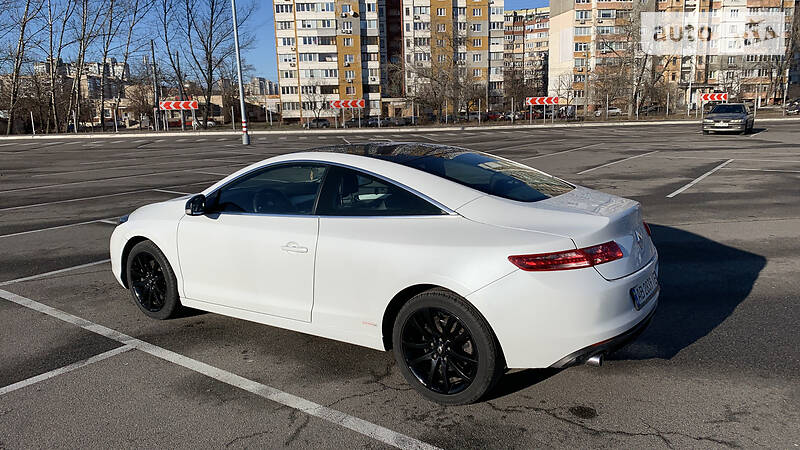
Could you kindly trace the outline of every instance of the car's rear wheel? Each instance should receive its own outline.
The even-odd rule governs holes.
[[[425,397],[438,403],[451,405],[468,404],[477,401],[493,388],[503,373],[504,364],[501,350],[489,326],[474,307],[452,292],[442,289],[434,289],[419,294],[407,302],[401,309],[394,324],[393,335],[394,354],[401,371],[409,384]]]
[[[181,307],[177,291],[177,282],[173,271],[167,259],[156,245],[150,241],[142,241],[133,247],[127,259],[126,266],[127,282],[134,302],[144,314],[152,318],[161,320],[170,318],[177,314]]]

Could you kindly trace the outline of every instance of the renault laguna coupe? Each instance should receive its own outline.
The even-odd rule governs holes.
[[[425,397],[443,404],[464,404],[477,401],[493,387],[507,368],[561,368],[584,363],[600,363],[603,357],[643,331],[656,310],[659,292],[657,253],[637,202],[577,186],[527,166],[494,155],[446,146],[412,143],[385,143],[326,147],[266,159],[235,172],[198,194],[145,206],[120,219],[110,243],[113,274],[145,315],[163,320],[188,307],[392,352],[405,379]]]

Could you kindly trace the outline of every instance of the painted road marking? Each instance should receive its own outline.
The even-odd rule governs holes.
[[[605,143],[594,143],[596,144],[591,144],[570,149],[557,152],[533,156],[520,159],[523,161],[558,155],[567,153],[588,148],[594,147],[595,146],[602,145]]]
[[[12,207],[0,208],[0,212],[5,211],[15,210],[56,204],[67,203],[104,198],[116,196],[134,194],[152,191],[156,188],[147,188],[145,189],[109,194],[60,200],[40,203],[16,206]],[[162,188],[167,188],[185,186],[190,186],[210,183],[213,181],[200,181],[202,182],[186,183],[169,186],[165,186]]]
[[[5,193],[25,191],[67,186],[71,185],[104,182],[112,180],[128,179],[133,178],[152,176],[174,173],[194,172],[194,169],[181,169],[179,170],[174,170],[158,172],[153,172],[142,174],[104,178],[92,180],[87,180],[63,183],[59,183],[46,185],[12,189],[0,191],[0,193]],[[223,167],[237,165],[249,165],[250,163],[243,163],[229,164]],[[207,166],[210,167],[218,167],[216,166]]]
[[[16,283],[34,280],[71,271],[84,268],[102,264],[107,263],[111,261],[110,259],[103,260],[66,268],[43,273],[26,277],[0,282],[0,286],[5,286]],[[1,289],[0,292],[4,292]]]
[[[0,387],[0,396],[31,385],[75,370],[106,359],[128,351],[134,348],[128,345],[122,346],[74,363],[21,381],[4,387]]]
[[[678,195],[698,183],[718,170],[724,167],[728,164],[734,161],[734,159],[730,159],[726,161],[693,180],[677,190],[667,195],[667,198],[672,198]]]
[[[70,227],[83,225],[101,222],[108,223],[107,220],[112,221],[111,223],[117,224],[113,222],[113,218],[109,218],[107,219],[98,219],[87,221],[43,228],[1,235],[0,234],[0,238],[5,238],[23,235],[40,232],[61,229]]]
[[[258,382],[149,343],[52,307],[4,290],[0,290],[0,297],[14,303],[78,326],[86,330],[116,341],[127,347],[131,347],[206,376],[307,414],[327,421],[397,448],[408,449],[437,449],[437,447],[381,426]]]
[[[579,175],[590,172],[595,170],[613,165],[634,159],[647,156],[659,152],[658,150],[646,153],[633,156],[619,160],[611,162],[595,167],[578,172],[577,175]]]

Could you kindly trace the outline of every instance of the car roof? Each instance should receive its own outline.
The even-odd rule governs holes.
[[[450,159],[465,153],[480,153],[461,148],[437,144],[384,142],[385,143],[360,143],[337,145],[320,147],[293,153],[288,153],[263,160],[241,169],[203,191],[206,195],[235,178],[269,164],[293,161],[307,161],[343,165],[378,175],[424,195],[453,211],[473,200],[487,194],[430,173],[400,164],[391,160],[395,158],[438,157]]]

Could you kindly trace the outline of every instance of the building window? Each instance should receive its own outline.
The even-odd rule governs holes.
[[[478,38],[477,39],[473,39],[472,45],[475,47],[481,47],[482,45],[482,40]]]
[[[345,90],[346,94],[349,95],[355,95],[356,91],[354,86],[347,86]]]
[[[472,60],[474,61],[472,62],[480,62],[482,59],[482,55],[479,53],[477,53],[472,55],[473,56]]]
[[[440,32],[446,32],[446,24],[438,24],[437,27],[437,31]]]
[[[577,52],[581,52],[588,51],[589,47],[589,43],[585,42],[576,42],[574,45],[574,51]]]
[[[369,12],[375,12],[376,10],[376,3],[366,3],[366,11]]]
[[[351,70],[346,70],[344,73],[346,79],[351,79],[351,80],[355,78],[355,71]]]
[[[480,69],[473,69],[473,77],[481,77],[482,75],[482,70]]]
[[[345,54],[344,57],[344,62],[349,63],[353,63],[354,61],[354,55],[352,54]]]
[[[574,30],[574,35],[577,36],[587,36],[591,35],[591,27],[575,27]]]
[[[576,17],[575,15],[576,20],[586,20],[591,19],[591,11],[589,10],[576,10],[575,13]]]
[[[444,8],[437,8],[437,16],[444,17],[442,16],[446,16],[446,9]]]
[[[283,4],[279,5],[276,5],[275,8],[276,13],[289,13],[293,12],[293,5],[291,4]]]
[[[353,45],[353,39],[348,37],[343,39],[343,45],[345,46],[352,47]]]
[[[482,24],[478,23],[473,23],[471,27],[472,31],[477,32],[481,32],[482,30]]]
[[[482,16],[482,10],[479,8],[473,8],[473,9],[472,13],[473,17],[478,17]]]

